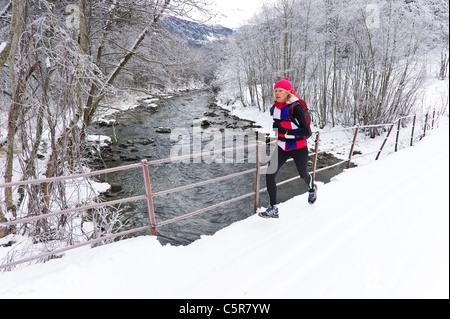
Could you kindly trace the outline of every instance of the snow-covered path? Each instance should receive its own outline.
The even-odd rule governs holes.
[[[440,129],[434,131],[416,145],[384,158],[377,162],[346,171],[325,185],[319,185],[318,200],[314,206],[307,205],[307,195],[302,195],[280,205],[280,220],[266,220],[253,216],[185,247],[161,246],[154,237],[141,237],[94,249],[85,248],[70,252],[64,258],[7,273],[0,273],[0,298],[289,298],[449,298],[449,132],[448,119],[442,119]]]

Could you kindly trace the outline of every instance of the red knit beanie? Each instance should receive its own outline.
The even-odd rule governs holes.
[[[291,92],[292,88],[292,84],[291,84],[289,79],[287,78],[284,79],[279,81],[275,84],[274,89],[279,88],[281,88],[287,91]]]

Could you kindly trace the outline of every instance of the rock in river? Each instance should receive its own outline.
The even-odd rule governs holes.
[[[171,129],[167,127],[158,127],[156,130],[157,133],[171,133]]]

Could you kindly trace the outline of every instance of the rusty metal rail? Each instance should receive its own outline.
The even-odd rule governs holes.
[[[150,224],[146,226],[105,236],[77,244],[9,263],[0,265],[0,269],[10,268],[19,264],[59,254],[77,248],[98,243],[107,240],[147,230],[151,231],[152,235],[157,235],[157,228],[172,223],[185,219],[228,204],[254,196],[255,203],[254,207],[255,213],[259,206],[259,193],[266,191],[266,188],[260,189],[260,177],[262,169],[260,161],[262,146],[262,141],[255,144],[247,145],[206,152],[151,161],[144,160],[135,164],[85,173],[81,174],[9,183],[0,185],[0,189],[22,186],[92,177],[98,175],[138,168],[142,167],[146,193],[142,195],[116,200],[103,202],[35,216],[8,221],[0,224],[0,228],[37,221],[51,217],[62,215],[130,202],[142,200],[147,200]],[[377,161],[396,123],[397,125],[397,136],[394,150],[398,151],[398,141],[402,120],[413,116],[398,118],[394,123],[388,124],[358,126],[324,132],[315,134],[315,151],[308,155],[315,155],[312,167],[313,180],[315,179],[316,173],[348,162],[348,169],[352,159],[378,153],[376,159]],[[149,165],[174,162],[208,155],[212,155],[247,148],[256,148],[256,168],[232,174],[154,193],[152,191],[149,169]],[[153,202],[154,197],[181,191],[253,173],[255,173],[255,191],[201,209],[166,221],[157,222]],[[373,128],[390,126],[388,133],[379,151],[352,157],[358,133],[362,128]],[[355,130],[352,143],[324,150],[319,150],[320,136],[344,130]],[[349,146],[351,147],[348,159],[317,170],[318,154]],[[416,116],[414,115],[411,137],[411,146],[413,145]],[[287,184],[301,177],[296,177],[277,183],[277,185]],[[429,117],[427,113],[425,121],[423,137],[426,133]],[[434,128],[435,118],[435,112],[433,112],[432,128]]]

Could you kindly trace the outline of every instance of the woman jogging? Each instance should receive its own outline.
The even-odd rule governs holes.
[[[273,107],[273,117],[274,121],[273,128],[277,130],[278,139],[277,144],[278,146],[271,159],[266,177],[267,187],[270,199],[270,204],[266,211],[258,213],[260,217],[267,218],[278,218],[277,195],[276,176],[280,169],[286,162],[289,158],[293,158],[297,169],[300,176],[308,186],[309,190],[308,203],[314,204],[317,197],[317,187],[308,171],[308,151],[306,138],[311,136],[311,130],[307,119],[304,114],[301,104],[306,108],[306,103],[300,99],[294,90],[288,78],[287,78],[276,83],[274,87],[275,99],[275,103]]]

